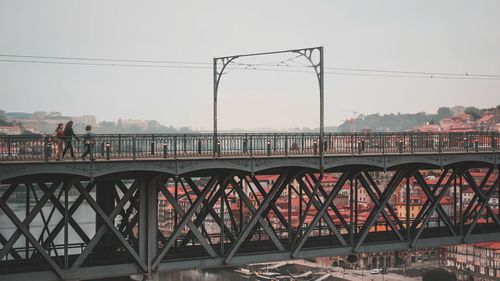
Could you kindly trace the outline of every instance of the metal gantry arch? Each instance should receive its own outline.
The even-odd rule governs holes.
[[[320,129],[319,142],[320,170],[323,171],[324,155],[324,148],[325,144],[324,139],[324,55],[323,46],[315,47],[299,49],[294,49],[279,51],[266,52],[246,54],[237,55],[222,57],[217,57],[213,59],[213,132],[214,157],[218,153],[219,149],[218,134],[218,126],[217,104],[219,84],[227,66],[238,58],[289,53],[294,53],[305,58],[311,65],[317,77],[319,87],[320,109],[319,108],[320,116],[320,122],[319,127]],[[315,51],[319,52],[319,59],[316,63],[313,58]],[[219,63],[221,67],[219,71],[218,67]]]

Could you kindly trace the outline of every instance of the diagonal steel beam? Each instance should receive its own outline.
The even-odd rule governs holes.
[[[478,187],[475,181],[472,177],[470,173],[464,173],[464,177],[474,191],[474,195],[463,214],[464,217],[468,217],[470,213],[469,213],[476,202],[478,198],[480,193],[476,191],[478,190],[476,189],[483,190],[490,176],[493,171],[493,167],[491,167],[487,172],[483,179],[481,183]]]
[[[433,192],[429,191],[431,190],[429,186],[425,181],[425,180],[419,171],[417,171],[414,176],[418,183],[421,185],[424,192],[432,204],[437,200]],[[451,220],[442,207],[438,201],[436,206],[432,209],[437,211],[439,217],[441,217],[454,237],[456,234],[453,228]],[[447,189],[452,183],[453,179],[457,172],[453,171],[451,176],[449,177],[447,182],[443,188],[443,189]],[[432,218],[433,211],[428,212],[429,220],[431,216]],[[435,187],[435,190],[438,190],[439,186]],[[421,226],[424,227],[424,225]]]
[[[187,225],[206,251],[212,257],[216,257],[217,255],[213,248],[209,245],[203,236],[197,228],[192,221],[188,221]],[[186,215],[184,211],[175,200],[174,198],[169,191],[165,188],[161,188],[160,190],[169,202],[174,208],[176,212],[178,212],[181,217],[183,217]]]
[[[86,243],[87,243],[91,240],[90,239],[87,235],[82,229],[79,225],[72,217],[73,216],[69,216],[69,223],[75,231],[80,238]],[[62,214],[66,213],[64,207],[61,203],[56,197],[52,195],[49,200],[50,200],[55,208]],[[37,185],[46,193],[48,189],[44,182],[37,182]]]
[[[365,170],[364,175],[368,181],[375,190],[379,198],[382,194],[381,190],[380,189],[377,185],[375,181],[368,171],[366,171]],[[395,212],[393,207],[388,203],[385,206],[400,228],[401,229],[405,229],[404,225],[403,224]]]
[[[29,226],[29,225],[42,209],[45,204],[59,186],[61,182],[57,182],[52,184],[47,193],[44,194],[40,199],[40,200],[31,211],[29,215],[23,220],[22,225],[25,226]],[[1,261],[4,257],[10,250],[17,241],[23,232],[22,228],[18,227],[14,233],[9,239],[8,241],[0,251],[0,259]],[[1,199],[0,202],[7,207],[8,207],[6,203]]]
[[[256,222],[260,224],[271,240],[280,251],[284,251],[284,248],[273,230],[271,229],[269,220],[265,221],[264,221],[263,217],[267,214],[264,208],[260,216],[256,218]],[[230,180],[230,184],[233,185],[238,194],[245,204],[254,217],[258,210],[254,207],[252,203],[243,191],[240,185],[233,179]],[[279,194],[279,189],[281,189],[281,186],[279,186],[275,189],[278,190],[277,194]],[[241,232],[239,239],[243,236]],[[267,204],[271,204],[272,199],[271,201]],[[273,190],[274,186],[270,189]],[[251,219],[249,223],[253,221]],[[260,209],[261,204],[258,208]],[[253,224],[256,226],[256,223]],[[252,228],[249,230],[252,230],[253,226]]]
[[[354,251],[357,252],[366,238],[371,228],[382,211],[382,210],[388,201],[403,178],[405,171],[401,170],[397,170],[393,176],[386,189],[385,189],[379,202],[379,207],[378,207],[371,211],[368,222],[363,225],[361,232],[361,236],[354,247]]]
[[[332,201],[329,206],[334,212],[337,217],[340,221],[342,225],[349,234],[351,230],[349,225],[338,209],[335,205],[333,201]],[[318,190],[323,198],[328,198],[328,195],[326,191],[322,185],[318,185]],[[319,194],[317,194],[316,198],[318,199],[316,200],[320,200]],[[316,185],[317,183],[317,179],[314,179],[315,183]],[[306,180],[308,180],[307,177]],[[310,186],[312,186],[311,183]]]
[[[181,233],[182,229],[186,226],[193,216],[207,194],[213,189],[217,182],[217,177],[212,177],[206,185],[203,190],[201,195],[196,199],[194,203],[190,208],[169,238],[167,243],[165,246],[154,260],[152,265],[152,269],[156,269],[160,263],[163,258],[167,253],[172,246],[174,242],[178,237]]]
[[[59,233],[63,228],[65,223],[63,218],[62,218],[43,243],[44,247],[48,245],[53,242]],[[69,209],[68,214],[71,217],[76,211],[84,200],[84,196],[80,194],[79,196],[72,205]],[[85,187],[88,192],[90,192],[95,186],[95,182],[91,182]]]
[[[339,219],[342,224],[342,225],[346,230],[350,231],[349,225],[338,209],[333,202],[330,203],[330,207],[334,212],[335,214]],[[322,185],[318,185],[318,190],[321,194],[323,198],[328,198],[328,194],[327,193]]]
[[[337,227],[327,212],[324,212],[322,216],[325,221],[332,232],[337,238],[340,242],[342,246],[346,246],[348,244],[340,233]],[[313,195],[308,188],[305,187],[305,184],[301,178],[300,178],[296,180],[300,183],[298,184],[303,186],[303,190],[314,205],[318,213],[321,209],[323,203],[320,201],[318,197],[314,198]]]
[[[31,234],[26,226],[30,224],[25,222],[28,220],[26,218],[24,222],[21,222],[15,214],[3,200],[0,200],[0,207],[9,218],[17,227],[16,232],[20,232],[26,236],[30,243],[34,246],[36,250],[38,250],[45,260],[52,268],[61,279],[65,280],[65,273],[50,256],[45,250],[38,242],[35,237]],[[42,208],[37,208],[37,207],[41,206],[48,200],[46,194],[42,198],[45,200],[35,206],[37,210],[36,213]],[[51,192],[52,192],[56,189],[52,187]],[[2,248],[2,252],[3,252],[6,247]],[[34,212],[32,211],[30,215]]]
[[[365,189],[374,203],[376,207],[380,207],[380,203],[377,197],[374,193],[369,184],[362,173],[358,177],[358,178],[361,184]],[[404,241],[404,239],[400,232],[396,227],[394,223],[390,218],[385,209],[382,209],[381,213],[393,231],[400,240],[400,241]],[[389,206],[388,202],[385,207],[387,208]]]
[[[248,185],[248,189],[252,194],[254,199],[258,206],[259,205],[262,204],[258,198],[257,194],[253,188],[253,186],[247,178],[245,175],[244,180]],[[274,233],[274,229],[272,225],[271,221],[267,215],[269,210],[265,210],[263,214],[264,219],[268,222],[268,225],[272,232],[273,231]],[[258,227],[257,223],[251,231],[251,234],[253,235],[248,235],[247,238],[245,242],[249,241],[252,237],[255,232],[258,231],[259,225]],[[271,205],[273,204],[268,204]]]
[[[344,172],[337,182],[335,186],[331,192],[328,197],[323,203],[320,210],[318,211],[310,225],[308,227],[306,231],[299,241],[297,245],[293,251],[291,255],[292,257],[296,257],[305,243],[309,237],[315,226],[319,221],[328,208],[330,204],[335,198],[347,180],[352,176],[353,172],[349,171],[348,172]]]
[[[473,220],[473,222],[467,232],[464,238],[465,243],[466,242],[470,236],[473,230],[477,224],[480,217],[486,207],[498,184],[500,180],[500,176],[499,178],[498,176],[491,188],[487,191],[485,196],[480,199],[482,202],[481,206],[479,210],[475,216]]]
[[[457,173],[457,170],[455,169],[450,176],[440,192],[436,198],[433,198],[434,196],[429,197],[430,200],[432,198],[436,200],[434,200],[430,209],[421,226],[418,230],[416,234],[410,244],[411,248],[415,246],[417,241],[420,237],[426,225],[432,216],[433,212],[437,209],[440,203],[441,198],[446,194],[447,189],[448,189]],[[422,180],[424,179],[418,170],[415,174],[415,179],[416,177],[417,181]],[[453,230],[452,232],[455,237],[456,234]]]
[[[7,190],[3,193],[0,199],[4,201],[4,202],[7,201],[10,196],[15,190],[18,186],[18,184],[16,183],[12,184],[11,184]]]
[[[236,240],[236,239],[226,226],[224,221],[218,215],[213,208],[218,199],[222,196],[222,192],[225,192],[225,187],[220,189],[214,194],[213,194],[212,198],[207,200],[204,197],[202,203],[204,206],[201,211],[197,216],[194,222],[195,226],[200,226],[203,222],[206,217],[210,214],[217,224],[221,227],[224,222],[224,229],[225,233],[232,243]],[[202,192],[200,190],[198,186],[193,182],[191,178],[185,178],[185,180],[193,191],[194,191],[197,196],[200,196]],[[181,243],[181,247],[186,246],[189,241],[192,237],[192,235],[189,231],[186,237]]]
[[[471,175],[469,171],[464,172],[464,177],[474,191],[478,198],[484,198],[484,193],[482,189],[486,183],[486,180],[482,182],[483,186],[478,187]],[[493,210],[492,209],[488,201],[485,206],[487,210],[491,215],[496,224],[500,226],[500,221]]]
[[[231,223],[232,229],[235,231],[239,230],[238,229],[237,223],[232,210],[231,207],[230,202],[229,204],[228,196],[223,196],[225,203],[225,204],[227,208]],[[227,194],[229,195],[231,192],[231,191]],[[235,188],[231,189],[234,190],[234,189]]]
[[[311,200],[311,197],[314,198],[317,196],[319,186],[321,185],[322,175],[321,173],[320,177],[321,177],[319,181],[316,181],[314,187],[307,178],[307,174],[305,174],[296,178],[300,179],[304,184],[304,185],[301,185],[302,189],[308,189],[307,184],[306,186],[301,178],[304,177],[309,184],[311,185],[312,189],[312,196],[308,196],[310,197],[306,205],[305,209],[302,213],[300,217],[299,225],[299,229],[293,239],[291,245],[296,245],[297,242],[299,238],[299,235],[301,239],[302,237],[302,227],[309,213],[310,208],[313,203],[314,200]]]
[[[42,240],[43,234],[47,229],[47,233],[50,234],[49,225],[52,215],[55,210],[55,206],[53,206],[49,215],[47,219],[43,211],[43,208],[40,214],[42,219],[43,225],[43,227],[39,237],[37,241],[40,243],[44,242]],[[29,188],[35,200],[35,203],[39,203],[39,199],[37,193],[36,193],[32,184],[31,185],[30,183]],[[37,251],[36,250],[32,253],[31,257],[32,259],[36,255]],[[59,194],[60,195],[61,195],[64,190],[64,186]],[[56,248],[54,243],[52,243],[52,245],[54,249]],[[54,254],[58,255],[58,253],[56,249]],[[59,195],[57,201],[60,197]],[[49,256],[50,254],[50,250],[49,252]]]
[[[88,255],[98,243],[107,230],[106,227],[113,232],[114,235],[134,259],[139,266],[145,271],[147,271],[147,267],[136,252],[131,246],[123,237],[119,231],[117,230],[112,221],[119,213],[123,208],[137,188],[137,185],[132,185],[126,194],[122,198],[120,202],[111,213],[109,217],[106,214],[93,198],[90,195],[84,187],[78,182],[74,184],[79,191],[92,208],[99,216],[103,220],[104,224],[99,229],[94,236],[85,249],[76,260],[71,268],[73,272],[79,268]]]
[[[272,204],[271,203],[270,207],[274,212],[278,218],[285,228],[288,228],[289,226],[286,220],[282,214],[279,210],[276,205]],[[267,193],[262,186],[258,180],[254,177],[250,177],[252,181],[258,190],[264,197],[267,196]]]
[[[9,250],[9,254],[11,254],[14,259],[22,259],[20,255],[13,249],[12,248]],[[8,242],[6,238],[0,233],[0,244],[4,245]]]
[[[318,204],[317,210],[318,211],[320,210],[322,203],[322,199],[320,198],[320,194],[324,199],[329,197],[324,190],[323,186],[319,183],[318,179],[313,176],[313,174],[309,174],[311,178],[313,182],[312,184],[306,176],[305,179],[308,185],[312,187],[313,185],[317,187],[319,193],[317,193],[315,197],[311,197],[314,195],[309,190],[305,182],[301,185],[302,187],[302,191],[305,192],[308,198],[315,198],[312,204]],[[326,210],[323,216],[324,219],[329,226],[331,231],[338,237],[334,232],[338,232],[338,229],[328,213],[328,207]],[[337,214],[335,205],[332,200],[329,207],[333,210],[339,219],[340,212]],[[336,230],[331,229],[331,225],[328,221],[332,223]],[[350,230],[347,226],[346,229],[349,234]],[[341,243],[344,241],[339,239]],[[323,191],[325,195],[320,191]],[[297,180],[299,183],[300,186],[300,182]],[[302,180],[301,178],[298,179]]]
[[[415,231],[422,220],[427,214],[429,210],[429,205],[432,203],[427,194],[426,193],[427,199],[414,220],[410,230]],[[448,173],[450,169],[445,169],[441,174],[437,182],[432,189],[425,183],[425,179],[423,182],[424,185],[420,184],[422,189],[428,189],[430,190],[430,194],[433,194],[434,199],[434,195],[441,185],[444,179]]]
[[[138,216],[134,216],[129,222],[130,217],[132,214],[134,210],[138,210],[138,206],[139,192],[135,192],[131,199],[130,200],[130,205],[127,209],[126,211],[121,211],[120,213],[122,216],[123,220],[127,221],[127,223],[122,223],[119,228],[119,231],[122,232],[128,230],[129,234],[129,236],[133,228],[137,223],[139,218],[135,219]]]
[[[49,224],[45,225],[44,226],[40,234],[39,240],[41,244],[42,242],[43,244],[42,238],[46,231],[48,236],[50,236],[51,232],[49,228]],[[54,213],[55,213],[56,207],[54,206],[53,205],[49,213],[47,221],[51,221],[52,218]],[[57,200],[59,201],[61,197],[64,192],[64,188],[61,188],[59,192],[56,197]],[[39,201],[36,195],[36,192],[33,193],[37,203]],[[43,245],[44,247],[46,246],[44,245]],[[52,244],[54,245],[53,242]]]
[[[262,221],[262,216],[264,212],[273,199],[282,191],[288,182],[289,177],[284,175],[280,175],[276,182],[272,187],[266,198],[264,199],[255,212],[253,212],[253,215],[249,222],[245,227],[243,231],[239,236],[237,241],[234,243],[225,259],[225,263],[229,264],[231,260],[257,222],[260,222],[261,225],[266,231],[270,236],[270,238],[275,242],[276,236],[272,231],[268,232],[270,230],[266,228],[266,223]],[[239,188],[239,184],[232,179],[234,183],[234,187],[241,192],[240,196],[244,195]],[[284,251],[284,248],[278,240],[277,246],[280,251]],[[253,205],[250,203],[247,207],[252,209]],[[245,194],[241,199],[245,198],[248,199]]]
[[[189,195],[186,186],[181,178],[179,181],[184,192],[187,196],[186,196],[188,200],[190,205],[194,204],[193,203],[193,201]],[[202,234],[203,232],[206,236],[206,240],[207,239],[210,245],[212,245],[213,244],[209,235],[208,236],[208,232],[206,229],[204,224],[201,224]]]
[[[219,186],[219,188],[213,188],[213,190],[209,192],[207,198],[202,200],[203,207],[200,212],[197,213],[194,223],[197,227],[198,226],[202,225],[205,219],[210,213],[216,222],[221,222],[220,218],[217,213],[213,209],[217,201],[222,195],[224,189]],[[193,237],[193,234],[189,231],[184,239],[180,242],[180,247],[185,247]],[[195,187],[200,193],[197,193],[198,198],[202,192]],[[223,229],[228,232],[228,227]],[[221,227],[220,223],[218,227]]]

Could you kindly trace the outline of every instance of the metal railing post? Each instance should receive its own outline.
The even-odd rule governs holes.
[[[382,154],[385,155],[386,153],[385,154],[385,149],[386,143],[385,134],[383,134],[382,137]]]
[[[9,158],[11,155],[11,136],[9,135],[7,135],[7,154]]]
[[[100,155],[103,156],[105,155],[105,145],[104,140],[102,143],[101,141],[100,150]]]
[[[110,145],[109,140],[106,144],[106,159],[109,160],[110,160]]]
[[[186,134],[183,134],[183,153],[186,153],[187,151],[187,143]]]
[[[134,135],[132,139],[132,143],[133,141],[132,146],[133,158],[135,161],[136,157],[136,136]]]
[[[122,153],[122,137],[120,133],[118,136],[118,154],[121,155]]]
[[[438,134],[438,151],[441,155],[442,151],[442,134]]]
[[[250,155],[252,158],[253,154],[253,139],[252,135],[250,135],[249,140],[249,145]]]
[[[217,157],[221,157],[221,143],[219,139],[217,142]]]
[[[155,149],[154,140],[154,136],[152,136],[152,139],[150,143],[150,154],[153,155],[155,154]]]
[[[352,135],[350,136],[351,140],[351,154],[354,155],[354,145],[355,139],[354,135]]]
[[[414,154],[414,133],[411,133],[410,136],[410,150],[411,154]]]
[[[302,134],[301,145],[301,149],[302,153],[304,153],[305,145],[305,136],[303,132]]]
[[[168,142],[164,141],[163,146],[163,158],[164,158],[166,159],[168,154],[167,152],[168,146],[167,148],[167,143]]]
[[[177,157],[177,136],[174,136],[173,141],[174,139],[174,159],[178,158]]]
[[[496,152],[497,146],[497,141],[496,132],[492,132],[492,136],[491,136],[492,138],[491,143],[493,152]]]
[[[48,162],[50,157],[51,152],[50,135],[47,135],[44,139],[44,153],[45,161]]]
[[[273,143],[274,141],[273,146],[273,152],[276,153],[277,147],[277,136],[278,135],[274,134]]]
[[[245,153],[245,155],[248,151],[248,137],[246,133],[245,136],[243,140],[243,153]]]
[[[285,143],[284,148],[285,152],[285,156],[288,156],[288,135],[285,135]]]

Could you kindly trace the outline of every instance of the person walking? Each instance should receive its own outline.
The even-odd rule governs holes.
[[[81,157],[83,161],[87,155],[90,155],[90,160],[94,160],[94,158],[92,154],[92,146],[95,144],[94,135],[91,131],[91,126],[89,125],[88,124],[85,128],[86,132],[84,135],[83,139],[84,143],[84,152]]]
[[[54,141],[56,145],[56,161],[58,161],[60,160],[63,149],[63,140],[64,136],[63,123],[59,123],[54,133]]]
[[[70,120],[66,125],[64,129],[64,140],[65,144],[64,145],[64,149],[62,153],[62,158],[64,158],[68,150],[69,149],[72,159],[75,160],[75,157],[72,143],[73,137],[78,141],[79,141],[78,137],[75,134],[72,127],[74,122]]]

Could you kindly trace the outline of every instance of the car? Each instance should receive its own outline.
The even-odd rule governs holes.
[[[380,273],[383,274],[387,274],[387,270],[388,272],[387,268],[383,267],[385,268],[380,268]]]
[[[370,272],[372,274],[379,274],[379,269],[375,268],[376,269],[371,269]]]

